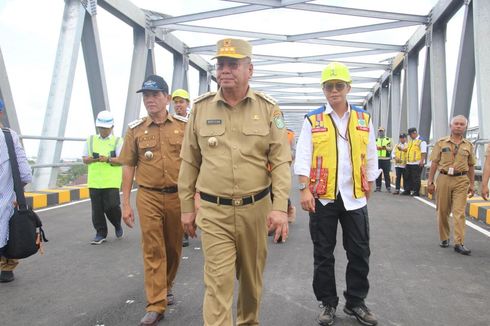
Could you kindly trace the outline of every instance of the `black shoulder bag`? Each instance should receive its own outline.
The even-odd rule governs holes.
[[[23,188],[21,181],[18,163],[13,141],[12,136],[9,129],[3,128],[2,130],[5,136],[11,166],[15,192],[18,206],[14,208],[14,213],[9,222],[9,238],[4,251],[4,256],[13,259],[19,259],[26,258],[36,253],[40,250],[42,241],[48,241],[45,237],[40,218],[32,209],[27,206]]]

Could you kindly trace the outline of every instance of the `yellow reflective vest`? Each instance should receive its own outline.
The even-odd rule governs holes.
[[[403,165],[407,164],[406,163],[407,157],[407,152],[399,149],[399,146],[405,145],[407,144],[400,144],[402,143],[396,145],[395,148],[395,153],[394,151],[395,156],[395,160],[396,164]]]
[[[421,152],[421,146],[422,140],[420,139],[410,139],[408,143],[407,152],[407,162],[410,163],[418,162],[422,159]]]
[[[338,189],[338,166],[337,137],[341,137],[337,128],[330,114],[325,114],[325,106],[313,111],[306,115],[312,127],[312,138],[313,148],[309,187],[313,195],[318,198],[323,199],[335,200]],[[369,142],[369,127],[370,115],[365,111],[355,107],[351,107],[347,131],[347,134],[341,136],[347,138],[349,142],[351,151],[351,160],[353,179],[353,191],[355,198],[360,198],[365,197],[364,189],[367,189],[366,167],[367,157],[367,146]],[[346,162],[340,162],[340,164],[350,164]]]
[[[109,163],[103,162],[95,162],[88,165],[88,188],[104,189],[111,188],[120,188],[122,180],[122,166],[113,166]],[[118,144],[122,141],[121,138],[111,135],[105,139],[101,139],[98,135],[92,135],[87,140],[88,156],[93,156],[94,152],[99,154],[101,156],[111,157],[111,151],[116,151]]]
[[[388,137],[384,137],[382,138],[377,138],[376,141],[376,146],[378,147],[387,146],[391,145],[391,139]],[[379,158],[383,158],[390,157],[391,155],[391,151],[387,151],[386,149],[381,149],[383,150],[377,150],[377,154]]]

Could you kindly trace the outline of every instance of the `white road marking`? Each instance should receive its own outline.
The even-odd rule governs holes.
[[[477,231],[487,236],[488,237],[490,237],[490,232],[479,226],[467,220],[466,221],[466,225],[467,225]],[[420,197],[416,196],[414,198],[434,208],[435,210],[436,206],[434,203],[433,203]]]

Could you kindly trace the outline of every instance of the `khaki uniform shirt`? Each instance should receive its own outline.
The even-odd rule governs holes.
[[[430,160],[438,164],[438,168],[443,171],[448,172],[449,168],[454,168],[454,173],[468,172],[470,166],[475,166],[476,161],[472,144],[466,139],[465,139],[458,145],[453,142],[449,136],[446,136],[437,141],[431,153]]]
[[[206,94],[195,100],[187,127],[181,154],[182,164],[179,176],[179,194],[181,201],[181,209],[183,213],[194,211],[194,195],[196,190],[213,195],[230,198],[244,196],[256,193],[268,187],[272,183],[272,191],[274,195],[273,210],[287,211],[287,201],[291,183],[291,175],[290,171],[291,153],[287,135],[287,130],[281,117],[280,109],[272,99],[265,95],[249,89],[244,99],[234,107],[227,105],[220,92]]]
[[[127,130],[119,159],[124,165],[136,167],[136,182],[140,185],[153,188],[160,188],[176,186],[181,160],[179,156],[182,144],[184,133],[186,123],[174,118],[168,113],[167,118],[164,123],[158,124],[154,123],[150,117],[142,118],[143,122]],[[152,155],[151,160],[147,157]]]

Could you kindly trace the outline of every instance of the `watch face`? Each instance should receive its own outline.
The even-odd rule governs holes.
[[[299,190],[304,190],[306,188],[306,184],[304,183],[300,183],[299,186]]]

